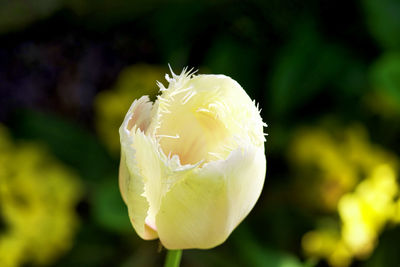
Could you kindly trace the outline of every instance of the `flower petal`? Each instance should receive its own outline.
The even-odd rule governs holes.
[[[146,222],[149,226],[156,230],[155,217],[158,211],[164,191],[167,172],[166,167],[162,159],[163,155],[159,152],[156,140],[149,137],[139,131],[135,134],[133,148],[135,149],[136,155],[135,161],[144,182],[144,195],[149,203],[149,208],[147,213]]]
[[[161,206],[156,218],[156,223],[159,237],[163,245],[169,249],[183,249],[198,248],[205,249],[214,247],[224,242],[232,231],[247,215],[255,204],[261,192],[265,177],[266,163],[263,147],[257,147],[252,145],[250,149],[235,149],[225,161],[216,161],[205,164],[202,168],[197,169],[190,175],[176,183],[165,196],[162,200]]]
[[[142,96],[141,98],[134,101],[129,109],[119,130],[121,146],[121,158],[119,178],[119,184],[122,197],[126,204],[127,189],[126,186],[129,176],[129,172],[121,171],[121,167],[124,171],[126,166],[122,166],[125,156],[123,150],[128,149],[132,146],[133,140],[130,132],[135,132],[137,128],[142,129],[140,130],[145,131],[150,121],[150,116],[152,105],[150,101],[148,96]],[[134,155],[132,155],[132,156],[134,160]]]
[[[126,157],[124,152],[120,152],[122,153],[119,174],[119,179],[121,192],[124,200],[128,207],[129,216],[132,224],[135,230],[139,236],[143,239],[147,240],[156,239],[158,236],[155,231],[145,224],[145,220],[149,206],[149,204],[145,197],[142,195],[144,191],[144,186],[142,177],[137,173],[130,175],[126,162]]]
[[[140,160],[141,148],[140,144],[142,141],[143,131],[145,130],[149,122],[152,103],[151,103],[146,95],[138,100],[135,100],[125,117],[124,121],[120,128],[121,150],[121,159],[119,175],[119,180],[120,190],[123,198],[128,207],[129,215],[133,226],[140,237],[144,239],[153,239],[157,238],[157,232],[150,228],[145,222],[150,205],[145,196],[145,180],[138,163]]]

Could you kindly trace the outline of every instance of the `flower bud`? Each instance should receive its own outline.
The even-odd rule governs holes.
[[[264,151],[264,124],[255,104],[237,82],[225,75],[195,75],[184,70],[179,76],[172,72],[172,77],[165,75],[169,84],[167,88],[158,82],[161,93],[153,104],[146,95],[133,102],[120,128],[121,158],[119,179],[121,194],[127,206],[132,224],[139,236],[144,239],[152,239],[159,238],[162,244],[169,249],[212,248],[224,242],[235,228],[248,214],[255,204],[262,190],[266,169],[266,161]]]

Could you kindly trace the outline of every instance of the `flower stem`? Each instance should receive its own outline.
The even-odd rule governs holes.
[[[167,253],[166,259],[164,267],[179,267],[181,259],[182,254],[182,250],[168,250]]]

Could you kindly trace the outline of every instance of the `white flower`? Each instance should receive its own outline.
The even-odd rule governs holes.
[[[262,190],[266,169],[266,161],[264,151],[264,142],[263,123],[255,104],[236,81],[224,75],[195,75],[184,70],[180,75],[172,74],[172,79],[166,74],[166,79],[169,83],[168,89],[158,82],[161,94],[153,104],[146,95],[133,102],[120,128],[121,152],[120,177],[120,189],[124,200],[128,207],[130,219],[134,228],[142,239],[153,239],[158,238],[167,249],[211,248],[223,243],[234,229],[248,214],[255,204]]]

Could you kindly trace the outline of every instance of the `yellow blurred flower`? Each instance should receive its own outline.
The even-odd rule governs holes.
[[[388,165],[381,165],[376,167],[368,177],[358,185],[355,191],[342,197],[340,201],[338,210],[342,223],[342,237],[354,255],[362,258],[368,256],[372,251],[376,244],[378,236],[387,222],[392,218],[395,205],[394,198],[398,192],[398,186],[396,180],[396,175],[393,168]]]
[[[294,135],[293,141],[290,145],[288,156],[291,163],[295,169],[298,177],[296,186],[300,186],[304,190],[298,190],[299,193],[303,192],[303,194],[299,197],[308,203],[306,204],[325,212],[332,212],[336,210],[340,199],[346,192],[351,192],[360,180],[368,173],[372,172],[374,168],[383,163],[387,162],[394,165],[397,159],[391,154],[380,148],[369,143],[367,132],[361,125],[354,125],[336,132],[321,128],[303,128],[298,130]]]
[[[113,88],[112,89],[100,92],[96,97],[94,106],[96,115],[96,126],[99,136],[113,155],[118,155],[120,147],[118,132],[118,129],[122,122],[124,117],[132,102],[132,99],[136,99],[144,95],[148,95],[153,98],[158,92],[158,88],[155,81],[160,80],[164,77],[165,69],[157,66],[138,64],[126,68],[121,72]]]
[[[341,239],[339,230],[331,227],[322,227],[322,228],[309,232],[304,235],[302,239],[302,246],[304,251],[309,257],[320,258],[325,258],[330,265],[338,267],[347,266],[351,263],[352,255],[346,245]]]
[[[324,258],[333,266],[340,267],[349,265],[354,257],[361,259],[367,258],[377,245],[379,235],[383,231],[386,224],[391,221],[398,222],[399,206],[395,200],[399,193],[397,180],[398,158],[380,147],[370,143],[365,129],[358,125],[343,129],[339,133],[321,128],[314,128],[302,129],[296,134],[290,150],[290,159],[301,180],[306,184],[302,196],[312,195],[313,206],[338,219],[336,228],[324,226],[303,235],[302,245],[304,252],[310,257]]]
[[[0,266],[19,266],[25,263],[29,263],[37,265],[43,265],[51,263],[72,247],[74,235],[78,225],[78,218],[74,210],[81,192],[81,186],[76,176],[69,170],[53,158],[40,146],[28,143],[18,144],[13,144],[5,128],[0,125],[0,222],[4,226],[0,231]]]

